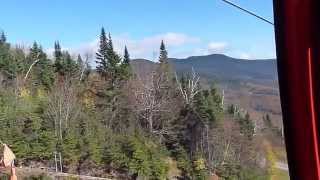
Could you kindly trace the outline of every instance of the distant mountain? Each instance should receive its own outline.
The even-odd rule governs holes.
[[[135,59],[131,61],[131,64],[134,72],[139,75],[143,77],[143,76],[147,76],[148,75],[154,70],[155,70],[156,66],[155,67],[156,63],[154,62],[149,60],[143,59]]]
[[[213,55],[201,56],[195,56],[189,57],[185,59],[171,59],[172,63],[178,72],[190,71],[192,67],[202,76],[210,79],[214,79],[219,81],[232,80],[258,81],[263,80],[272,80],[277,79],[276,62],[274,59],[260,60],[248,60],[232,58],[225,55],[217,54],[211,54]]]
[[[193,56],[183,59],[170,58],[170,62],[179,74],[189,72],[194,68],[194,69],[200,76],[209,80],[213,80],[221,82],[230,81],[240,81],[261,83],[262,82],[271,82],[277,80],[277,74],[276,63],[275,59],[249,60],[232,58],[225,55],[219,54],[211,54],[213,55],[201,56]],[[133,61],[134,68],[139,72],[143,72],[148,73],[148,71],[152,71],[154,67],[154,62],[143,59],[137,59]]]

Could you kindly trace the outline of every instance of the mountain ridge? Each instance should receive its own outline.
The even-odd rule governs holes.
[[[170,62],[178,74],[189,72],[194,68],[194,69],[200,76],[209,80],[210,81],[226,82],[227,81],[240,81],[260,83],[268,83],[272,82],[277,81],[277,76],[276,59],[251,59],[253,60],[233,58],[223,54],[209,54],[211,55],[199,56],[192,56],[185,58],[169,58],[169,64]],[[138,67],[139,71],[149,71],[146,69],[151,68],[156,62],[145,59],[133,59],[133,65]]]

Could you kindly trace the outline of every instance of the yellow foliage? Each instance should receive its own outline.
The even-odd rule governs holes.
[[[289,180],[288,172],[277,169],[276,164],[277,161],[279,161],[278,157],[277,159],[277,154],[275,153],[273,148],[271,144],[267,141],[264,141],[264,145],[266,152],[266,154],[268,162],[268,169],[270,177],[270,180]]]
[[[194,161],[194,165],[196,170],[199,171],[206,169],[205,162],[206,161],[202,158],[200,158]]]
[[[22,88],[20,92],[20,97],[24,98],[28,98],[30,95],[30,91],[28,89],[24,88]]]
[[[172,159],[173,158],[169,157],[166,160],[167,164],[169,165],[168,176],[169,179],[174,179],[174,177],[180,177],[182,172],[181,171],[178,167],[177,161]]]
[[[46,97],[46,91],[40,88],[38,89],[37,90],[37,94],[38,98],[42,99]]]
[[[95,107],[95,104],[94,97],[91,97],[93,96],[89,94],[91,93],[85,93],[82,100],[86,108],[87,108],[91,109]]]

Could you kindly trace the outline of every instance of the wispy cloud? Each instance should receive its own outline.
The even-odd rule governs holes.
[[[228,43],[224,42],[210,42],[208,45],[208,53],[212,54],[215,53],[225,53],[227,50],[229,46],[228,47]]]
[[[228,43],[226,42],[218,42],[212,41],[207,44],[202,44],[199,46],[194,48],[189,51],[186,51],[180,54],[180,57],[197,56],[213,54],[229,54],[232,50]]]
[[[122,54],[125,46],[129,49],[130,54],[132,58],[153,58],[153,56],[157,56],[158,51],[160,46],[161,40],[164,40],[169,52],[177,48],[178,49],[186,45],[195,44],[199,43],[201,39],[194,37],[181,33],[177,33],[169,32],[168,33],[160,34],[152,36],[141,38],[143,39],[135,39],[131,38],[128,34],[116,35],[112,36],[115,50],[120,54]],[[74,54],[83,54],[89,52],[93,53],[97,51],[98,47],[99,39],[95,39],[90,42],[81,44],[81,45],[74,47],[69,47],[63,48],[70,51]],[[48,53],[50,50],[52,53],[52,49],[48,49]]]
[[[144,37],[139,39],[133,38],[128,34],[120,34],[112,35],[115,50],[122,56],[124,48],[126,45],[132,58],[144,58],[153,60],[157,59],[161,40],[164,40],[168,50],[170,57],[183,58],[191,56],[207,55],[212,54],[224,54],[232,56],[238,58],[246,59],[255,58],[262,58],[253,53],[237,49],[236,49],[227,42],[221,41],[212,41],[206,42],[197,37],[194,37],[183,33],[169,32],[168,33],[158,34],[151,36]],[[94,55],[98,48],[99,41],[98,37],[89,42],[82,43],[82,44],[70,47],[63,47],[63,49],[71,52],[74,56],[78,54],[83,54],[88,53],[94,56]],[[52,55],[53,49],[52,48],[45,50],[50,55]]]

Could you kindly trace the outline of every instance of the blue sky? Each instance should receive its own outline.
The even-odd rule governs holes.
[[[1,5],[0,28],[5,31],[10,42],[27,45],[31,44],[36,39],[49,53],[55,40],[59,40],[64,48],[76,53],[92,52],[96,50],[98,36],[103,25],[112,34],[116,48],[121,53],[126,43],[132,57],[153,58],[158,49],[161,39],[164,39],[168,47],[170,57],[185,57],[193,55],[201,55],[213,53],[223,53],[234,57],[247,58],[275,58],[274,32],[272,26],[255,18],[243,13],[236,9],[227,5],[219,0],[134,0],[124,0],[120,1],[112,0],[30,0],[26,1],[18,0],[2,0]],[[231,0],[234,2],[273,21],[272,0]]]

